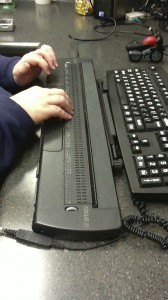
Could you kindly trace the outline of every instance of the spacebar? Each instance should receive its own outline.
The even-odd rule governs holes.
[[[98,203],[98,208],[111,208],[116,207],[116,193],[113,176],[110,158],[107,143],[104,127],[100,105],[98,92],[93,67],[91,63],[85,63],[82,65],[83,71],[83,75],[85,91],[86,102],[90,136],[91,150],[96,188],[97,197]]]

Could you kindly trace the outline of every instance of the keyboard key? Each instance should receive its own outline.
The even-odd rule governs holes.
[[[163,123],[165,128],[167,129],[168,127],[168,118],[163,118]]]
[[[167,161],[163,160],[160,160],[158,163],[160,167],[167,167],[168,165]]]
[[[130,134],[130,139],[138,139],[138,135],[136,134]]]
[[[161,186],[162,184],[161,178],[160,177],[156,177],[154,178],[141,178],[141,181],[142,187],[154,187]]]
[[[143,170],[139,170],[139,173],[140,177],[147,177],[149,175],[147,170],[145,169],[141,169]]]
[[[129,132],[135,132],[135,127],[133,123],[129,123],[131,124],[127,124],[128,133]]]
[[[146,123],[145,127],[146,125],[146,129],[151,130],[153,130],[162,129],[163,127],[161,123],[161,122],[158,121],[154,122],[156,121],[150,123]]]
[[[124,111],[124,116],[126,117],[131,116],[131,112],[127,110]]]
[[[141,142],[141,146],[149,146],[150,144],[148,139],[142,139]]]
[[[138,131],[143,131],[144,130],[144,126],[142,122],[142,119],[139,117],[134,117],[136,127]]]
[[[131,117],[126,117],[125,119],[126,123],[132,123],[133,122],[133,118]]]
[[[161,139],[160,139],[162,143],[164,143],[168,142],[168,137],[164,136],[165,137],[161,137]]]
[[[159,174],[159,169],[150,169],[150,173],[149,171],[150,175],[151,176],[158,176]]]
[[[168,143],[164,143],[162,146],[163,150],[164,151],[168,151]]]
[[[155,155],[147,155],[146,158],[147,161],[150,161],[155,160]]]
[[[153,168],[157,166],[157,163],[154,161],[149,161],[147,164],[149,168]]]
[[[144,159],[142,160],[138,160],[136,159],[137,168],[140,169],[144,169],[146,166]]]
[[[157,134],[160,136],[166,136],[166,131],[161,131]]]
[[[168,168],[161,168],[161,171],[162,175],[168,175]]]
[[[132,149],[133,154],[140,153],[142,153],[142,150],[140,146],[133,146]]]
[[[132,139],[130,142],[132,146],[140,145],[140,141],[137,139]]]
[[[156,155],[156,157],[158,161],[164,159],[166,159],[166,155],[161,153],[160,153]]]

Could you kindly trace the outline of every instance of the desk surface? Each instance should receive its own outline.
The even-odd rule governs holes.
[[[80,299],[109,299],[120,300],[124,299],[157,300],[168,300],[168,251],[163,251],[153,242],[139,239],[131,234],[125,238],[108,246],[88,251],[46,250],[36,249],[19,244],[15,241],[4,237],[0,237],[0,264],[1,268],[0,277],[1,286],[0,291],[0,299],[5,300],[11,299],[24,300],[40,300],[45,299],[49,300]],[[33,42],[40,42],[50,44],[56,51],[58,57],[76,57],[76,49],[74,43],[69,39],[68,34],[84,38],[101,37],[93,31],[93,26],[100,23],[92,17],[79,16],[74,13],[74,4],[70,2],[55,2],[51,5],[43,6],[36,5],[30,1],[18,1],[15,10],[5,12],[2,16],[14,16],[16,28],[14,33],[0,33],[0,41]],[[34,196],[36,167],[38,162],[39,138],[34,138],[8,177],[0,192],[0,223],[4,228],[19,229],[31,229],[31,225],[34,208]],[[133,37],[128,34],[115,33],[109,40],[98,42],[79,42],[79,52],[81,57],[93,58],[97,78],[105,79],[106,69],[135,66],[129,62],[125,46]],[[116,182],[122,217],[132,214],[138,214],[137,209],[133,207],[126,179],[123,172],[116,177]],[[163,217],[168,218],[168,206],[159,203],[147,206],[150,211],[160,213]],[[164,68],[168,70],[168,58],[166,56],[161,64]],[[150,61],[146,60],[139,63],[147,65]],[[164,36],[166,45],[168,38],[166,32]],[[153,26],[157,27],[157,22],[153,22]],[[160,233],[158,228],[155,233]],[[128,30],[128,28],[120,27],[120,28]]]

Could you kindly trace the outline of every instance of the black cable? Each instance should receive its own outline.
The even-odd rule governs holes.
[[[63,249],[75,251],[82,251],[91,250],[106,246],[112,244],[129,234],[126,232],[121,232],[121,234],[117,237],[111,240],[105,241],[90,242],[92,243],[88,247],[88,243],[79,242],[75,242],[74,247],[67,245],[67,242],[59,241],[53,238],[40,234],[33,232],[34,231],[22,230],[23,229],[15,230],[6,229],[1,228],[0,233],[0,234],[10,238],[16,239],[16,241],[25,245],[37,247],[43,249],[48,249],[52,248],[57,249]],[[81,246],[82,243],[82,248]]]
[[[109,18],[109,17],[107,18],[103,18],[99,20],[100,22],[100,24],[93,27],[93,30],[101,34],[106,34],[106,36],[101,38],[79,38],[75,37],[70,34],[69,33],[68,37],[75,41],[89,42],[105,40],[109,38],[115,31],[115,33],[134,34],[144,36],[149,36],[146,34],[134,31],[128,31],[116,30],[118,24],[119,25],[128,25],[133,26],[138,25],[136,26],[141,26],[148,29],[150,33],[149,35],[153,35],[154,33],[152,27],[148,26],[149,25],[133,22],[127,22],[129,21],[117,23],[115,19],[113,18]],[[107,32],[105,32],[101,30],[110,27],[113,26],[112,30],[109,32],[105,31]]]
[[[168,235],[164,238],[161,237],[153,233],[140,229],[136,228],[131,224],[142,224],[140,225],[147,224],[159,224],[159,226],[163,227],[167,232],[168,230],[168,221],[165,220],[158,217],[150,216],[137,216],[131,215],[124,218],[123,223],[124,228],[129,232],[136,235],[141,238],[145,238],[155,242],[159,244],[161,247],[161,248],[165,250],[168,249]]]
[[[101,34],[106,34],[106,36],[102,38],[90,39],[83,39],[74,37],[69,34],[68,36],[73,40],[76,46],[77,51],[77,55],[78,59],[80,57],[79,52],[78,42],[80,41],[87,42],[99,41],[107,39],[114,33],[120,34],[119,33],[129,34],[133,34],[147,37],[148,36],[155,35],[153,30],[152,27],[147,25],[143,23],[129,22],[130,21],[123,22],[119,21],[119,25],[131,25],[135,26],[136,25],[141,26],[145,28],[147,28],[150,33],[151,34],[140,33],[142,32],[130,31],[120,30],[116,30],[117,26],[117,25],[116,21],[112,18],[102,18],[99,25],[94,26],[94,31],[95,31]],[[105,31],[107,32],[102,31],[102,29],[112,26],[112,25],[114,26],[113,30],[109,32]],[[163,54],[167,56],[168,56],[168,52],[167,54],[164,50],[168,47],[168,45],[163,45]],[[114,24],[113,24],[115,21],[115,27]]]
[[[116,29],[116,23],[115,19],[111,18],[110,18],[113,23],[113,29],[109,32],[111,33],[103,33],[108,35],[104,36],[106,37],[100,38],[92,38],[94,39],[90,38],[89,39],[87,38],[85,39],[74,37],[70,34],[69,33],[68,37],[76,41],[81,41],[88,42],[99,41],[108,39],[113,33]],[[106,26],[101,25],[97,25],[93,28],[95,28],[99,26],[104,27]],[[112,24],[111,25],[112,27]]]
[[[138,23],[134,21],[126,21],[117,25],[136,26],[138,26],[146,28],[150,33],[150,35],[154,35],[154,32],[151,26],[149,26],[143,23]],[[126,33],[135,34],[147,36],[147,34],[143,34],[139,32],[133,31],[115,31],[118,33]]]
[[[144,230],[138,228],[132,225],[135,224],[145,225],[150,224],[156,224],[163,228],[164,230],[168,232],[168,221],[158,216],[151,215],[147,209],[145,203],[139,200],[133,200],[133,204],[139,209],[141,216],[136,216],[132,215],[128,216],[123,219],[123,226],[127,232],[129,232],[143,239],[144,238],[148,239],[159,244],[162,249],[167,250],[168,248],[168,235],[164,238],[159,236],[154,233]]]
[[[16,241],[25,245],[37,247],[43,249],[48,249],[52,248],[57,249],[63,249],[75,251],[84,251],[91,250],[107,246],[113,244],[123,238],[130,233],[135,235],[141,238],[145,238],[154,242],[158,243],[163,250],[168,250],[168,235],[164,238],[160,237],[160,236],[148,231],[140,229],[137,227],[149,224],[157,224],[161,227],[166,231],[168,231],[168,221],[158,216],[150,215],[148,211],[145,208],[145,204],[140,201],[133,202],[139,209],[141,213],[141,216],[136,216],[132,215],[128,216],[123,219],[123,231],[119,235],[119,236],[111,240],[103,241],[91,242],[91,245],[87,243],[75,242],[75,246],[71,246],[67,245],[67,242],[59,241],[57,239],[53,238],[40,234],[31,231],[19,229],[20,230],[1,229],[0,233],[6,236],[11,238],[16,239]]]
[[[72,37],[72,40],[76,48],[76,57],[79,58],[80,58],[79,49],[78,42],[74,39]]]
[[[157,0],[153,1],[148,0],[145,4],[140,7],[139,7],[138,11],[142,11],[144,13],[149,14],[156,19],[159,20],[159,28],[163,31],[167,31],[168,29],[168,2],[165,0],[166,1],[161,0]]]
[[[128,232],[123,232],[123,233],[118,236],[118,237],[111,240],[105,241],[89,242],[91,243],[81,242],[75,242],[75,247],[69,246],[68,247],[67,243],[62,244],[64,243],[60,244],[63,245],[64,249],[74,251],[85,251],[92,250],[104,247],[115,243],[121,239],[128,235]],[[56,248],[55,245],[56,240],[53,240],[52,244],[53,248]],[[88,243],[92,245],[90,245],[88,247]],[[81,246],[82,244],[82,248]]]
[[[89,0],[89,2],[92,8],[94,7],[94,6],[91,0]]]

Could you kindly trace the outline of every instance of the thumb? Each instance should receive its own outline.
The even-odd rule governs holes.
[[[13,70],[13,76],[14,80],[16,83],[17,84],[22,86],[24,83],[25,74],[26,76],[29,72],[30,68],[30,64],[26,62],[18,62],[20,63],[16,64]]]
[[[21,74],[19,75],[27,73],[30,69],[30,64],[27,62],[22,63],[24,62],[22,62],[19,67],[18,70],[18,74]]]

